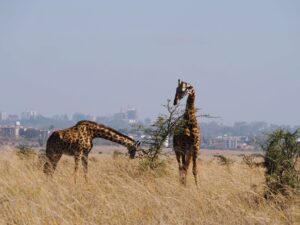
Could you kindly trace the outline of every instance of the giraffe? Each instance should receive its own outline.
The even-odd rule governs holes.
[[[130,158],[134,158],[136,152],[139,148],[140,142],[133,139],[105,125],[90,121],[83,120],[78,122],[75,126],[65,129],[53,132],[50,136],[47,141],[46,150],[46,155],[48,159],[44,166],[44,173],[52,176],[54,172],[58,162],[63,154],[74,156],[75,162],[74,182],[76,183],[76,179],[80,159],[82,163],[84,171],[84,177],[87,182],[88,164],[88,155],[91,150],[93,146],[92,140],[95,138],[103,138],[109,140],[113,142],[118,143],[127,147]]]
[[[186,179],[187,171],[189,167],[191,156],[193,161],[193,173],[196,186],[197,184],[197,157],[200,147],[200,129],[198,125],[196,114],[195,101],[195,90],[192,85],[186,82],[178,80],[178,87],[177,87],[174,101],[174,105],[177,105],[180,100],[185,96],[188,95],[185,111],[183,115],[183,118],[179,121],[174,130],[173,141],[173,148],[175,152],[177,161],[179,166],[179,170],[180,178],[182,184],[186,185]]]

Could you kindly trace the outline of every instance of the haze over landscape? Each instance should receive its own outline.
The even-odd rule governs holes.
[[[107,115],[119,111],[121,107],[133,106],[137,108],[140,117],[154,117],[163,110],[161,106],[168,98],[173,99],[178,78],[190,82],[196,88],[197,96],[196,105],[206,113],[221,116],[224,123],[232,123],[236,121],[265,121],[270,123],[300,125],[300,106],[299,102],[300,86],[300,2],[291,0],[287,1],[233,1],[193,1],[188,3],[183,1],[109,1],[39,1],[30,0],[26,1],[0,1],[0,65],[1,95],[0,111],[15,113],[33,109],[45,115],[79,112],[97,115]]]

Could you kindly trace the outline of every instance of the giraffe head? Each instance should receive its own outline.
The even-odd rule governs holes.
[[[193,89],[193,88],[189,83],[182,81],[179,79],[178,80],[178,85],[176,89],[176,92],[174,100],[174,105],[177,105],[180,100],[186,96],[186,95],[191,93]]]
[[[140,141],[136,141],[134,144],[128,147],[127,146],[129,157],[132,159],[136,158],[135,157],[136,152],[139,151],[140,145],[141,144]]]

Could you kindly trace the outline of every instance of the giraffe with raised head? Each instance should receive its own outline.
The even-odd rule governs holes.
[[[78,122],[75,126],[65,129],[53,132],[50,136],[47,141],[46,150],[47,161],[44,166],[44,172],[49,175],[52,175],[54,172],[58,162],[63,154],[74,156],[75,162],[75,168],[74,179],[75,183],[80,160],[82,161],[84,172],[84,177],[87,182],[88,164],[88,155],[91,150],[93,146],[93,142],[92,142],[94,138],[103,138],[122,145],[127,147],[130,158],[134,158],[136,152],[139,148],[140,142],[133,139],[105,125],[90,121],[84,120]]]
[[[173,147],[175,152],[179,167],[180,181],[181,179],[182,184],[186,185],[186,178],[191,158],[193,162],[193,167],[192,169],[194,177],[195,183],[197,186],[197,159],[198,153],[200,149],[200,129],[197,120],[195,102],[195,98],[196,96],[194,87],[190,84],[186,82],[178,80],[178,85],[176,91],[174,102],[174,105],[177,105],[180,100],[188,94],[185,111],[182,119],[179,121],[174,130],[173,141]]]

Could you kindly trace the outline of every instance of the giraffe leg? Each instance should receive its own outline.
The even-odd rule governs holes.
[[[194,148],[193,151],[192,155],[193,163],[193,173],[196,186],[197,186],[198,182],[197,181],[197,160],[198,152],[198,148]]]
[[[175,155],[176,153],[176,158],[178,163],[179,175],[179,181],[182,183],[184,183],[184,177],[183,173],[184,175],[183,167],[185,160],[185,159],[182,148],[178,147],[174,147]]]
[[[180,182],[183,184],[185,184],[186,174],[185,170],[185,166],[186,158],[184,153],[183,152],[182,150],[180,154],[180,155],[182,163],[180,169],[179,167],[180,178]]]
[[[79,166],[79,162],[81,158],[81,155],[75,155],[74,158],[75,162],[74,175],[74,183],[76,184],[77,179],[77,175]]]
[[[180,171],[181,168],[181,161],[180,163],[181,152],[179,150],[175,150],[176,158],[178,163],[179,169]]]
[[[44,165],[44,173],[48,174],[46,175],[50,175],[52,176],[56,168],[57,164],[60,159],[62,155],[62,153],[46,153],[47,159],[48,159],[46,163]]]
[[[84,177],[86,182],[88,182],[87,174],[88,172],[88,154],[84,154],[81,159],[82,161],[83,168],[84,172]]]
[[[187,173],[189,166],[191,157],[191,153],[189,149],[188,152],[187,150],[183,156],[184,158],[184,162],[182,172],[183,172],[182,175],[183,175],[182,182],[185,186],[186,185],[186,181]]]
[[[185,160],[184,153],[183,155],[182,151],[177,150],[176,152],[175,150],[176,155],[177,163],[178,161],[179,175],[179,179],[181,183],[184,183],[184,171],[183,167]]]

